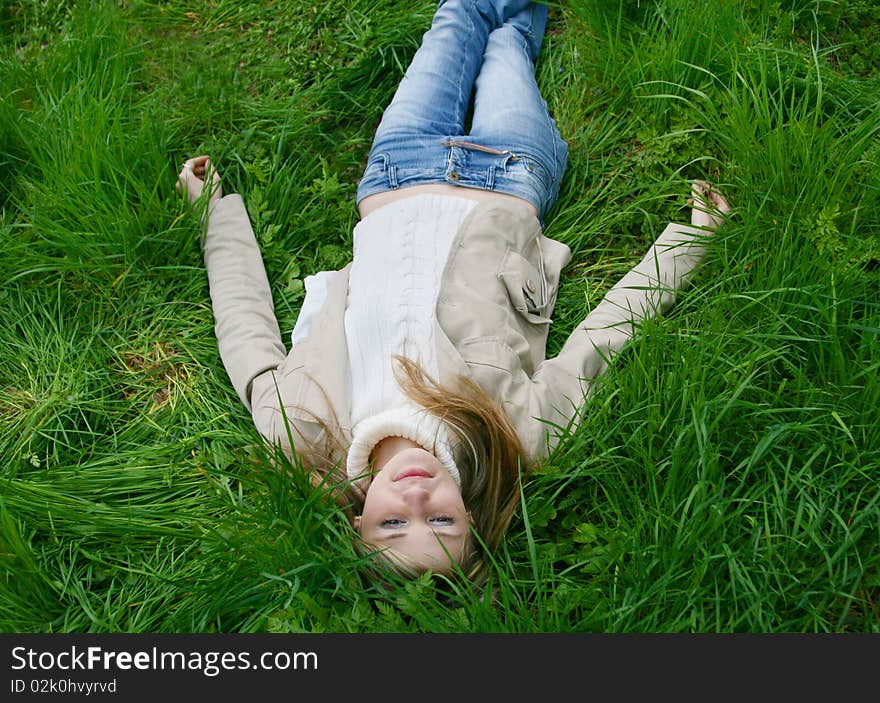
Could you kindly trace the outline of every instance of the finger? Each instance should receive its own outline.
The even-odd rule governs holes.
[[[206,178],[209,172],[211,176],[211,180],[219,182],[220,176],[218,171],[210,160],[208,160],[205,165],[206,173]]]
[[[712,193],[713,204],[721,211],[725,213],[729,212],[731,208],[726,198],[716,191]]]
[[[198,166],[194,168],[187,171],[190,177],[198,181],[204,181],[205,171],[203,167]]]
[[[189,192],[191,188],[190,185],[190,179],[192,176],[192,171],[188,168],[184,168],[179,176],[175,186],[179,194],[183,195]]]
[[[208,155],[200,155],[202,156],[193,157],[184,161],[184,169],[191,170],[196,176],[203,174],[204,170],[204,165],[208,159]]]
[[[192,175],[192,170],[185,164],[178,175],[178,186],[186,187],[189,179]]]
[[[694,208],[703,211],[707,210],[708,204],[706,200],[702,193],[695,192],[693,196],[690,200],[690,205]]]
[[[217,199],[222,198],[222,194],[221,179],[219,173],[213,170],[212,175],[211,190],[211,194],[210,194],[213,199]]]

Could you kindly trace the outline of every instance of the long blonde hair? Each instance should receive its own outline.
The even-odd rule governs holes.
[[[470,539],[470,548],[457,565],[468,581],[481,582],[485,577],[488,555],[497,549],[515,513],[519,500],[520,473],[526,473],[524,450],[515,429],[503,409],[474,382],[459,376],[452,387],[443,386],[407,357],[395,356],[395,374],[400,387],[408,398],[442,421],[449,431],[455,447],[455,460],[460,472],[463,503],[473,518],[473,527],[479,539]],[[343,440],[325,424],[324,441],[318,446],[310,445],[296,449],[304,468],[312,472],[313,485],[322,485],[331,491],[351,522],[363,506],[364,494],[346,479],[341,459],[347,450]],[[411,577],[418,574],[419,569],[398,558],[377,552],[385,567],[402,576]],[[358,550],[365,554],[371,551],[370,545],[360,544]]]
[[[473,518],[475,530],[483,544],[475,543],[470,565],[460,564],[467,577],[473,579],[484,566],[482,549],[493,552],[501,542],[519,503],[520,472],[525,470],[523,448],[515,429],[504,411],[475,382],[460,376],[453,388],[445,388],[428,376],[420,366],[405,357],[396,357],[399,384],[410,399],[441,420],[452,434],[457,445],[456,462],[461,474],[462,498]]]

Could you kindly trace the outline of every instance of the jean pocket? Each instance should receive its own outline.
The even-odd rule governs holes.
[[[538,160],[528,155],[516,155],[508,160],[505,166],[505,171],[508,176],[524,178],[526,181],[535,180],[541,189],[548,192],[554,189],[553,178],[550,171]]]

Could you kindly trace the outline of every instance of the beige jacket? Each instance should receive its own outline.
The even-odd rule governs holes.
[[[642,260],[608,292],[599,305],[577,326],[556,358],[545,359],[545,347],[561,270],[571,257],[568,246],[543,235],[538,219],[523,206],[509,202],[480,202],[474,207],[456,235],[443,275],[436,312],[439,381],[446,385],[460,375],[470,378],[502,406],[517,430],[530,462],[545,457],[558,441],[559,429],[576,423],[592,384],[634,333],[640,320],[666,310],[700,260],[702,231],[690,225],[669,224]],[[249,219],[240,195],[227,195],[214,206],[206,231],[204,253],[221,357],[236,392],[251,412],[256,428],[268,441],[297,446],[301,439],[321,440],[322,422],[350,439],[348,365],[343,323],[348,291],[348,267],[334,273],[326,299],[312,322],[309,335],[287,353],[276,319],[270,288]]]

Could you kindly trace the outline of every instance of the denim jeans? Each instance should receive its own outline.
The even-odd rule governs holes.
[[[497,191],[523,198],[535,205],[542,221],[556,199],[567,161],[567,145],[561,137],[536,84],[533,64],[541,47],[547,16],[547,6],[521,0],[443,0],[377,129],[363,177],[359,183],[357,200],[388,190],[417,185],[440,183]],[[469,132],[465,124],[473,94],[473,111]]]

